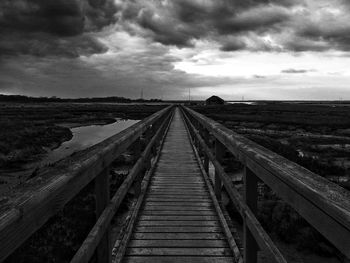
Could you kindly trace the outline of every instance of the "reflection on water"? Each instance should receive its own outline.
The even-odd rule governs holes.
[[[243,104],[252,105],[256,105],[257,103],[256,102],[242,101],[228,101],[229,104]]]
[[[47,157],[42,161],[42,165],[46,164],[53,163],[65,157],[70,155],[75,152],[80,151],[84,149],[100,142],[108,138],[109,137],[118,133],[132,125],[138,122],[140,120],[124,120],[118,119],[115,123],[104,125],[93,125],[81,127],[73,128],[71,129],[73,136],[71,140],[63,143],[56,149],[48,153]]]

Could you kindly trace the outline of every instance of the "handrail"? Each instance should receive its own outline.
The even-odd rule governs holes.
[[[234,262],[238,263],[242,263],[243,259],[241,253],[233,236],[229,228],[225,218],[222,212],[219,201],[215,195],[212,185],[210,181],[209,176],[204,166],[201,162],[201,158],[195,144],[195,141],[199,142],[203,150],[209,155],[211,155],[213,161],[216,161],[211,152],[209,148],[208,148],[203,140],[197,132],[193,125],[189,120],[187,116],[181,110],[184,121],[185,121],[187,133],[190,135],[190,141],[203,176],[205,182],[208,189],[218,216],[224,231],[226,237],[234,257]],[[193,136],[195,132],[195,137]]]
[[[190,121],[187,115],[184,114],[186,121],[194,140],[198,142],[200,146],[204,151],[204,152],[212,163],[215,168],[215,173],[220,176],[226,190],[231,200],[242,217],[253,235],[256,241],[260,246],[263,250],[270,254],[274,261],[280,263],[286,263],[286,261],[281,253],[270,238],[261,225],[257,219],[254,214],[244,201],[242,197],[235,188],[232,184],[230,179],[219,162],[209,148],[206,143],[202,138],[199,132]]]
[[[84,263],[89,261],[93,255],[95,250],[97,246],[100,242],[104,234],[108,231],[108,227],[113,217],[117,211],[120,205],[136,178],[140,185],[144,176],[140,175],[140,174],[144,168],[147,168],[146,165],[149,161],[150,162],[152,150],[160,141],[160,139],[164,132],[169,122],[171,116],[169,114],[165,121],[161,125],[135,164],[130,171],[127,177],[117,191],[111,200],[108,205],[104,210],[94,226],[81,246],[71,261],[71,263]],[[110,253],[113,251],[109,251]]]
[[[141,206],[147,193],[147,190],[150,184],[151,179],[154,174],[156,167],[157,169],[157,164],[160,158],[162,149],[168,132],[170,128],[174,115],[174,111],[171,117],[170,115],[169,121],[164,126],[164,132],[162,132],[162,136],[158,144],[158,151],[152,162],[151,167],[145,175],[142,181],[142,187],[140,187],[140,193],[136,202],[135,206],[133,207],[133,211],[130,216],[130,221],[129,219],[128,225],[125,231],[122,235],[121,239],[116,242],[115,251],[112,251],[112,262],[117,263],[122,262],[124,256],[127,248],[128,243],[130,240],[132,233],[134,227],[138,216],[140,211]]]
[[[141,135],[164,119],[171,110],[172,105],[159,111],[119,133],[88,149],[68,157],[54,165],[46,168],[37,176],[6,197],[5,201],[0,207],[0,263],[47,221],[51,217],[64,207],[64,205],[80,192],[80,190],[106,170],[116,158],[138,139]]]
[[[182,108],[192,123],[196,123],[202,133],[209,132],[214,136],[218,143],[223,146],[245,165],[245,176],[248,182],[254,181],[256,176],[260,179],[289,204],[305,219],[341,251],[345,255],[350,258],[350,193],[341,187],[282,157],[234,132],[220,124],[186,107]],[[223,170],[218,174],[231,198],[233,188],[232,183],[227,182],[227,177],[223,176]],[[245,184],[246,190],[251,191],[251,186]]]

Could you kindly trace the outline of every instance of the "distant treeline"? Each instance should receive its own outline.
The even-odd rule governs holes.
[[[96,102],[112,102],[119,103],[142,102],[160,102],[163,100],[157,99],[149,99],[151,100],[139,99],[133,100],[129,98],[112,96],[113,97],[104,97],[82,98],[69,98],[47,97],[30,97],[22,95],[4,95],[0,94],[0,102],[19,102],[23,103],[36,102],[76,102],[81,103]]]

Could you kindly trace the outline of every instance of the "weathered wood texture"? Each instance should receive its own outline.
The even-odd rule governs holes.
[[[124,262],[234,262],[233,256],[222,228],[207,187],[203,178],[189,139],[185,125],[177,108],[163,146],[160,157],[142,206],[125,253]]]
[[[314,227],[339,249],[343,253],[350,258],[350,193],[341,187],[282,157],[234,132],[220,124],[192,110],[185,107],[184,109],[188,116],[198,122],[218,140],[250,170],[287,202]],[[248,209],[248,215],[241,205],[241,212],[251,219],[247,222],[247,226],[253,234],[258,230],[252,223],[257,220]],[[225,187],[229,194],[232,198],[241,201],[237,204],[239,207],[242,200],[230,189],[232,183],[222,177],[225,182]],[[263,240],[257,240],[260,246],[268,244]]]
[[[95,196],[96,210],[95,212],[97,221],[100,216],[110,201],[110,196],[109,173],[109,169],[105,169],[102,173],[95,178]],[[111,234],[108,228],[98,246],[96,250],[96,257],[98,263],[111,263],[111,253],[110,255],[111,247]]]
[[[237,211],[239,211],[243,219],[246,232],[246,234],[248,229],[252,235],[250,241],[252,241],[252,236],[254,236],[255,241],[259,244],[260,248],[266,252],[271,255],[275,262],[282,263],[286,262],[282,254],[274,244],[270,238],[256,218],[254,214],[241,196],[233,185],[231,180],[225,172],[223,168],[214,155],[211,150],[207,145],[187,116],[185,114],[185,118],[192,135],[192,137],[196,137],[201,146],[215,168],[216,175],[220,176],[223,184],[231,200],[236,207]],[[250,246],[251,242],[248,247],[246,242],[244,251],[246,256],[248,253],[246,249],[254,252],[253,255],[249,255],[247,258],[245,255],[245,260],[250,260],[254,263],[254,254],[257,252]],[[254,195],[250,198],[254,200]],[[252,263],[248,261],[244,262]]]
[[[10,194],[7,198],[2,200],[0,207],[0,263],[29,237],[33,233],[38,229],[51,217],[55,214],[85,186],[105,169],[138,138],[153,124],[162,120],[171,109],[171,105],[123,131],[92,147],[71,156],[59,162],[55,165],[47,168],[35,178],[22,185]]]
[[[71,261],[71,263],[82,263],[89,262],[94,252],[97,247],[101,242],[103,237],[109,229],[110,223],[113,217],[117,211],[120,205],[128,191],[132,185],[136,181],[142,182],[142,176],[141,172],[145,170],[147,164],[151,158],[152,148],[157,146],[168,124],[168,121],[171,115],[168,116],[159,129],[158,129],[149,142],[145,150],[144,150],[124,181],[112,198],[109,203],[103,211],[101,215],[98,219],[96,223]],[[110,249],[107,253],[111,254]]]

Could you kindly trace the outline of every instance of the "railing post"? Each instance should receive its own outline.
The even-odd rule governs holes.
[[[207,174],[209,173],[209,159],[208,155],[204,152],[204,168]],[[203,133],[203,137],[205,142],[208,147],[210,147],[209,142],[209,133],[207,129],[204,129]]]
[[[109,169],[105,169],[104,171],[95,178],[95,190],[96,216],[97,220],[109,202],[110,201],[109,182]],[[111,243],[110,228],[109,226],[105,233],[96,249],[97,263],[107,263],[111,262]]]
[[[256,176],[249,168],[245,166],[244,171],[244,199],[247,205],[250,209],[256,216],[257,212],[257,200],[258,196],[257,187],[257,183],[258,181]],[[258,246],[255,240],[248,227],[245,219],[243,219],[244,223],[244,262],[249,263],[257,263],[257,258]]]
[[[138,160],[139,156],[140,158],[141,152],[141,139],[139,138],[137,139],[136,139],[132,146],[132,148],[135,160]]]
[[[141,192],[142,175],[140,172],[136,177],[134,182],[133,185],[134,192],[135,196],[139,196]],[[139,138],[134,142],[133,147],[133,149],[136,161],[140,158],[141,152],[141,139]]]
[[[224,153],[225,148],[224,147],[220,141],[216,139],[215,142],[215,157],[218,162],[221,163],[223,159]],[[215,193],[218,200],[220,203],[221,199],[222,181],[216,169],[215,170]]]

